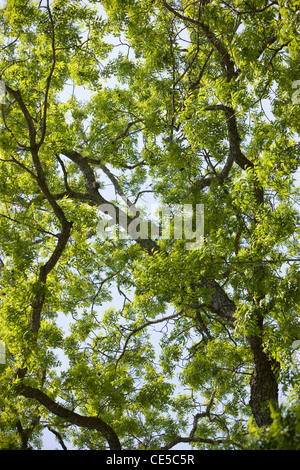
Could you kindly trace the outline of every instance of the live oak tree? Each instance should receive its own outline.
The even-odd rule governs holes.
[[[196,449],[247,449],[249,429],[269,427],[275,415],[278,423],[279,388],[293,405],[299,398],[299,370],[292,356],[292,343],[300,338],[299,311],[299,201],[296,176],[300,161],[299,132],[299,16],[297,1],[239,0],[220,1],[108,0],[99,1],[47,0],[7,0],[1,10],[1,40],[0,77],[7,93],[1,104],[0,167],[1,218],[0,237],[1,309],[0,336],[6,347],[5,364],[1,364],[0,447],[6,449],[42,448],[42,432],[48,428],[65,450],[71,440],[76,449],[170,449],[183,442]],[[110,202],[117,211],[119,225],[129,206],[145,201],[156,201],[168,207],[203,204],[205,213],[204,243],[195,250],[186,250],[186,240],[162,238],[104,237],[96,228],[105,215],[97,208]]]

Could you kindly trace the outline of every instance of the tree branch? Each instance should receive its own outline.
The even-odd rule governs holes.
[[[68,450],[59,432],[58,432],[49,426],[47,426],[48,430],[55,435],[58,440],[60,444],[63,449],[64,450]]]
[[[234,77],[238,75],[238,72],[234,70],[235,65],[229,53],[226,48],[222,42],[210,29],[208,25],[198,19],[191,18],[184,15],[174,8],[164,0],[163,3],[166,8],[176,16],[182,20],[189,23],[201,28],[207,38],[219,53],[220,55],[221,61],[226,71],[227,81],[229,81]]]
[[[72,150],[62,149],[61,153],[71,159],[75,163],[76,163],[82,172],[87,192],[90,199],[92,201],[97,205],[108,204],[114,208],[116,212],[116,223],[122,227],[127,231],[129,224],[137,217],[132,217],[124,212],[124,211],[114,204],[106,200],[98,191],[99,185],[96,180],[94,172],[89,163],[88,159],[83,157],[79,152]],[[158,245],[153,240],[138,238],[136,241],[141,247],[149,252],[159,251]],[[125,195],[124,196],[128,204],[132,205]],[[111,177],[115,177],[111,173]],[[105,169],[109,172],[109,170]]]
[[[50,412],[72,424],[82,427],[99,431],[104,436],[108,443],[111,450],[121,450],[121,444],[114,430],[106,423],[98,417],[85,417],[65,408],[56,402],[43,392],[40,390],[20,383],[17,387],[20,394],[25,397],[35,399],[49,410]]]
[[[176,318],[181,315],[184,311],[184,309],[181,309],[180,311],[168,316],[154,320],[150,320],[144,323],[130,332],[126,339],[122,352],[116,362],[115,367],[116,368],[124,355],[129,341],[130,341],[131,337],[143,329],[148,327],[148,326],[156,324]]]
[[[202,443],[214,445],[218,445],[224,443],[228,443],[228,439],[213,439],[197,437],[184,437],[178,436],[174,439],[168,444],[160,448],[159,450],[168,450],[180,443]]]
[[[55,67],[56,63],[55,39],[55,29],[52,14],[50,7],[49,0],[47,0],[47,4],[46,8],[48,11],[51,27],[51,39],[52,57],[52,61],[50,70],[49,74],[47,78],[45,91],[44,102],[43,120],[42,123],[41,136],[38,145],[39,148],[43,143],[45,138],[47,125],[47,117],[48,99],[50,88],[51,82]]]
[[[21,94],[19,90],[15,90],[11,88],[7,83],[6,85],[6,89],[13,97],[17,102],[21,110],[26,122],[29,135],[29,139],[30,147],[22,145],[23,148],[27,150],[35,149],[36,147],[36,131],[32,117],[29,112],[24,102]]]
[[[211,111],[219,110],[223,111],[225,114],[228,132],[228,136],[230,148],[230,152],[229,157],[223,171],[225,174],[230,170],[232,163],[233,159],[243,170],[247,170],[249,168],[254,169],[255,165],[245,156],[241,150],[240,145],[241,139],[238,130],[235,112],[231,107],[221,104],[217,104],[215,105],[210,105],[205,107],[206,110],[213,110]],[[264,198],[264,193],[262,188],[256,184],[255,187],[255,196],[258,203],[262,205]]]

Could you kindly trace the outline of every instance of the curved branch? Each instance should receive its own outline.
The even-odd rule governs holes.
[[[98,417],[89,417],[78,414],[70,410],[65,408],[57,403],[42,391],[38,389],[22,384],[18,385],[18,390],[21,395],[27,398],[31,398],[36,400],[48,409],[50,412],[72,424],[82,427],[99,431],[106,439],[111,450],[121,450],[121,445],[118,437],[112,428]]]
[[[241,139],[239,135],[235,114],[235,112],[232,108],[222,104],[216,105],[210,105],[205,107],[205,110],[213,110],[211,111],[219,110],[224,111],[228,130],[228,134],[230,147],[230,152],[233,156],[236,163],[244,170],[248,168],[254,168],[254,164],[249,160],[245,156],[242,152],[240,148],[240,143]]]
[[[62,149],[61,153],[76,163],[82,172],[87,193],[91,201],[93,201],[96,205],[109,204],[116,210],[116,219],[115,223],[123,227],[127,231],[129,225],[135,218],[127,214],[114,204],[106,200],[98,191],[99,185],[96,180],[96,178],[92,167],[90,166],[88,158],[84,158],[79,152],[72,150]],[[160,251],[158,246],[151,238],[144,239],[139,237],[136,241],[141,247],[151,253],[155,251]],[[124,197],[129,205],[131,204],[125,195]],[[112,173],[110,177],[113,177]]]
[[[238,76],[238,71],[235,71],[235,65],[228,51],[225,46],[219,38],[212,32],[207,24],[202,21],[183,15],[164,0],[163,3],[166,8],[176,16],[182,20],[189,23],[201,28],[207,38],[214,47],[220,54],[221,61],[226,71],[227,81],[230,81],[234,77]]]
[[[216,105],[210,105],[205,107],[206,110],[213,110],[211,111],[219,110],[223,111],[225,114],[228,132],[228,136],[230,148],[229,158],[234,160],[243,170],[254,169],[255,165],[245,156],[241,150],[240,145],[241,140],[238,129],[237,124],[236,118],[236,114],[233,108],[222,104]],[[256,184],[255,187],[255,196],[258,203],[262,205],[264,198],[264,194],[263,189]],[[225,166],[222,171],[225,171]],[[227,161],[227,168],[229,164]]]
[[[7,83],[6,85],[6,89],[9,93],[16,101],[18,103],[19,107],[21,110],[26,122],[29,135],[29,141],[30,145],[29,147],[22,145],[21,145],[24,149],[29,150],[35,149],[36,147],[36,130],[34,124],[33,119],[28,110],[24,102],[21,94],[19,90],[15,90],[11,88]]]

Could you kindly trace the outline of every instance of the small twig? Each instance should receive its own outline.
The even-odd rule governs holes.
[[[184,311],[184,309],[181,309],[180,311],[168,316],[158,319],[154,320],[150,320],[144,323],[130,332],[130,333],[126,339],[122,352],[116,362],[115,367],[116,368],[117,368],[118,364],[124,355],[128,344],[132,336],[134,335],[143,329],[151,325],[157,324],[166,321],[176,318],[181,315]]]

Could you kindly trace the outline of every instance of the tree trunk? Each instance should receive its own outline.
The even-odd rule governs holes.
[[[276,378],[276,371],[279,367],[279,363],[269,357],[267,353],[264,351],[262,338],[263,332],[263,317],[259,312],[255,317],[257,321],[256,328],[257,333],[252,335],[248,335],[246,339],[253,353],[254,367],[250,382],[250,405],[254,419],[259,427],[271,425],[272,421],[268,404],[270,402],[278,405],[278,384]],[[202,276],[200,286],[208,289],[212,292],[209,306],[210,310],[218,315],[229,326],[234,328],[236,306],[221,286],[214,280],[208,280]]]
[[[259,427],[268,426],[272,423],[268,403],[278,404],[278,386],[275,374],[276,372],[276,368],[279,368],[279,363],[269,358],[267,354],[263,350],[262,338],[258,336],[247,336],[247,341],[250,346],[254,356],[254,369],[251,376],[250,385],[251,393],[250,400],[250,404],[253,416],[256,422]]]

